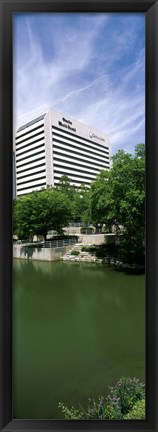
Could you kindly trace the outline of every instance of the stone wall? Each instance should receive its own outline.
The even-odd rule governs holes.
[[[85,245],[91,245],[89,244],[98,245],[104,243],[114,243],[115,241],[115,234],[95,234],[89,235],[81,234],[79,237],[79,242],[84,244]]]
[[[72,245],[55,248],[44,248],[36,247],[36,245],[30,245],[32,246],[24,245],[20,245],[14,244],[13,247],[13,258],[17,258],[29,260],[49,261],[53,261],[60,260],[65,253],[72,249]]]
[[[72,227],[65,227],[64,229],[64,233],[67,235],[80,235],[80,231],[81,227],[76,227],[70,226]]]

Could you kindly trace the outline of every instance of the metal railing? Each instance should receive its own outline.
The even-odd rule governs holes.
[[[40,247],[45,248],[53,248],[66,246],[73,245],[76,243],[77,243],[78,239],[76,238],[70,238],[66,239],[62,239],[47,241],[43,242],[40,246]]]
[[[103,233],[101,228],[97,229],[99,228],[95,229],[95,228],[91,230],[92,229],[86,228],[88,229],[84,228],[84,232],[81,231],[81,235],[85,235],[83,234],[87,235],[91,235],[102,234]]]
[[[85,226],[85,224],[79,221],[77,222],[70,222],[68,226],[71,227],[81,227]]]

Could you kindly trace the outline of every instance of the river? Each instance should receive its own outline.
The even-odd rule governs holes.
[[[111,269],[99,264],[28,261],[15,259],[13,263],[13,418],[59,419],[63,418],[58,406],[59,402],[75,406],[79,404],[86,406],[88,397],[95,397],[108,393],[108,386],[114,385],[121,376],[137,376],[141,381],[145,381],[145,275],[129,275]]]

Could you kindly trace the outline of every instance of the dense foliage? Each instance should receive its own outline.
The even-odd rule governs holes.
[[[60,191],[54,188],[48,188],[48,189],[30,193],[19,198],[14,202],[14,211],[13,226],[14,232],[18,235],[20,239],[26,239],[31,238],[35,235],[42,235],[45,239],[47,234],[48,230],[55,230],[59,233],[62,233],[62,228],[68,224],[71,219],[72,215],[71,206],[67,195]]]
[[[77,409],[73,407],[69,408],[62,403],[59,403],[59,407],[62,411],[65,419],[69,419],[73,420],[78,419],[86,419],[91,420],[98,419],[102,420],[135,419],[141,419],[145,418],[145,394],[144,385],[138,379],[127,377],[129,378],[122,377],[116,384],[114,387],[110,388],[110,392],[107,397],[101,396],[97,400],[89,398],[88,400],[88,404],[86,408]]]
[[[18,235],[20,239],[27,239],[35,234],[43,235],[45,239],[48,230],[57,230],[60,234],[63,228],[71,221],[75,222],[80,221],[84,223],[86,227],[81,228],[81,233],[93,232],[93,228],[87,226],[92,223],[94,227],[103,227],[105,232],[111,232],[113,229],[116,234],[116,247],[112,246],[108,247],[108,252],[121,262],[132,264],[144,264],[144,260],[145,206],[145,147],[142,143],[136,146],[134,155],[126,153],[122,150],[118,151],[112,158],[112,169],[101,171],[89,188],[83,184],[79,189],[72,185],[69,178],[65,175],[61,177],[58,187],[34,192],[17,199],[14,204],[13,222],[14,232]],[[106,248],[100,252],[107,254]]]
[[[143,400],[138,401],[133,407],[129,413],[124,416],[124,419],[131,420],[138,420],[142,419],[141,420],[145,419],[145,399],[141,399]]]
[[[58,189],[67,195],[71,202],[72,216],[73,221],[81,221],[86,224],[90,224],[90,206],[91,204],[90,199],[91,195],[89,187],[88,189],[85,184],[82,184],[79,189],[77,188],[73,185],[71,185],[69,177],[65,175],[63,175],[60,179],[59,186],[58,184]]]
[[[145,224],[145,147],[142,143],[136,146],[134,155],[128,154],[121,150],[113,157],[113,165],[110,171],[102,171],[100,174],[92,184],[91,205],[91,217],[92,221],[95,225],[100,224],[104,225],[107,232],[111,231],[112,227],[114,227],[117,237],[118,242],[120,245],[118,257],[122,262],[144,264],[144,246]]]
[[[144,384],[140,383],[139,379],[133,378],[126,378],[124,377],[119,380],[115,386],[110,388],[110,393],[107,398],[107,405],[108,405],[114,409],[116,409],[116,407],[120,415],[120,418],[128,413],[133,407],[136,402],[144,398]]]

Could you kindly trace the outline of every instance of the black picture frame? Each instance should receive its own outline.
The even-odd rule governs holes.
[[[1,278],[0,295],[0,317],[1,321],[0,336],[1,351],[0,362],[0,392],[0,430],[8,432],[15,431],[45,431],[50,430],[54,431],[71,430],[85,431],[89,430],[124,431],[143,431],[154,432],[158,431],[158,300],[158,289],[157,285],[158,277],[158,231],[156,223],[158,219],[158,95],[158,0],[101,0],[97,2],[92,0],[69,1],[37,0],[1,0],[0,7],[0,26],[1,32],[0,41],[1,45],[0,49],[1,57],[0,101],[1,105],[0,110],[0,174],[1,178],[0,187],[0,271]],[[144,12],[146,16],[146,149],[146,420],[121,421],[96,421],[34,420],[12,420],[12,157],[13,127],[12,111],[13,107],[12,86],[12,14],[17,12]]]

